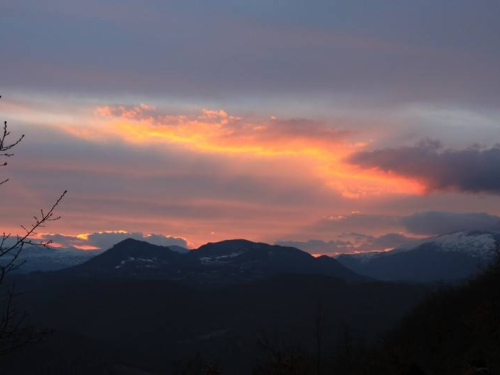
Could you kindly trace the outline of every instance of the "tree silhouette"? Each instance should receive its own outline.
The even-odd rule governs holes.
[[[316,308],[313,319],[314,319],[314,336],[316,351],[316,375],[321,375],[322,359],[323,345],[325,330],[325,319],[326,317],[325,308],[321,299],[322,298],[318,298]]]
[[[301,346],[291,342],[287,342],[278,336],[276,331],[273,339],[268,338],[265,332],[262,330],[258,344],[263,351],[263,356],[260,362],[256,364],[252,370],[252,375],[307,375],[309,366],[307,353]]]
[[[21,225],[22,230],[20,234],[2,233],[0,240],[0,343],[0,357],[9,354],[32,342],[37,342],[41,340],[49,333],[45,330],[39,330],[30,325],[26,324],[27,313],[16,308],[14,301],[16,296],[15,289],[15,283],[8,279],[9,274],[21,267],[24,262],[19,259],[21,253],[26,246],[37,247],[47,247],[52,243],[51,239],[47,241],[34,239],[39,228],[43,227],[46,223],[58,220],[60,217],[54,215],[55,210],[68,191],[64,191],[47,212],[41,209],[39,214],[34,216],[31,224],[27,226]],[[0,136],[0,167],[6,167],[8,164],[6,160],[14,155],[11,151],[24,139],[24,135],[10,142],[10,133],[6,120],[3,126],[3,131]],[[9,178],[0,180],[0,186],[8,182]]]

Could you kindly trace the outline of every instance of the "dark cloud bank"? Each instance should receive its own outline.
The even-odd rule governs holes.
[[[379,150],[362,152],[357,153],[348,158],[348,162],[363,168],[373,168],[407,177],[416,179],[424,183],[429,191],[445,191],[450,190],[471,193],[481,193],[500,194],[500,145],[487,149],[483,149],[476,147],[460,150],[444,149],[438,141],[425,140],[412,147],[388,148]]]
[[[487,6],[480,6],[471,1],[422,0],[417,2],[396,2],[392,0],[365,2],[319,0],[307,3],[297,0],[276,3],[262,0],[247,2],[221,0],[195,3],[178,1],[127,2],[127,7],[119,0],[74,2],[25,0],[0,2],[0,31],[9,32],[9,38],[0,41],[2,48],[2,65],[9,73],[2,77],[2,86],[66,91],[68,87],[85,92],[131,92],[209,98],[219,97],[231,98],[238,94],[296,94],[301,98],[306,93],[331,91],[351,93],[357,97],[364,93],[369,97],[388,97],[388,102],[403,101],[453,100],[498,105],[500,77],[497,73],[499,49],[495,47],[500,27],[497,18],[500,8],[499,2],[489,1]]]
[[[401,223],[409,233],[423,235],[436,235],[450,233],[460,231],[472,231],[474,230],[500,232],[500,217],[484,213],[460,213],[431,211],[412,214],[401,219]]]

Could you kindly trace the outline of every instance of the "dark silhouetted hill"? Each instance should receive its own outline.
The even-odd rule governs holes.
[[[212,285],[256,281],[282,274],[304,274],[328,276],[348,281],[365,281],[369,279],[359,275],[345,267],[335,259],[327,257],[316,258],[305,252],[294,248],[252,242],[244,240],[231,240],[203,245],[198,249],[182,254],[175,252],[168,248],[154,245],[140,241],[129,239],[119,243],[109,250],[84,263],[60,272],[72,276],[113,277],[132,277],[146,279],[165,279],[193,284]]]
[[[432,294],[406,317],[401,325],[388,336],[385,345],[374,351],[365,363],[366,368],[371,368],[373,373],[398,374],[413,367],[419,367],[423,374],[433,375],[476,374],[500,374],[500,263],[497,263],[481,274],[461,287],[450,287]],[[479,368],[487,368],[489,372],[475,372]]]
[[[57,333],[65,333],[65,345],[46,343],[42,352],[36,345],[23,351],[24,366],[32,369],[25,374],[34,374],[49,362],[52,369],[57,368],[58,357],[72,358],[73,354],[64,352],[83,347],[90,364],[105,363],[108,369],[120,365],[148,371],[152,374],[165,373],[170,374],[176,363],[188,360],[198,353],[222,365],[226,374],[250,374],[255,359],[260,355],[259,340],[262,334],[279,337],[286,343],[301,343],[307,351],[314,347],[314,319],[319,302],[325,315],[324,335],[325,345],[339,341],[339,327],[346,325],[356,334],[370,340],[393,326],[422,299],[427,289],[423,286],[400,283],[369,282],[365,283],[348,283],[339,279],[320,275],[298,274],[278,275],[251,283],[229,284],[215,288],[202,288],[188,284],[159,279],[67,277],[59,278],[60,274],[55,273],[48,280],[40,275],[31,275],[18,282],[22,302],[37,326],[53,328]],[[74,374],[84,374],[88,364],[75,362]],[[88,342],[100,343],[94,347],[104,349],[94,352]]]

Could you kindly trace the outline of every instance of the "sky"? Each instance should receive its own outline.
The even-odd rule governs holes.
[[[39,231],[41,237],[54,238],[57,245],[102,248],[126,236],[194,248],[208,242],[237,238],[297,246],[311,252],[328,254],[389,249],[417,238],[462,230],[500,230],[500,22],[500,3],[495,0],[342,1],[320,0],[255,1],[63,0],[5,0],[0,3],[0,120],[7,120],[12,140],[25,134],[6,167],[0,168],[0,179],[10,178],[0,189],[0,231],[16,234],[42,208],[48,208],[66,188],[69,192],[57,210],[62,217]]]

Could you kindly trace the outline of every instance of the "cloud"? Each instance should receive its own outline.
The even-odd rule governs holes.
[[[305,226],[285,236],[294,240],[280,241],[279,244],[285,244],[313,252],[338,253],[390,249],[414,240],[413,236],[432,236],[461,231],[487,231],[500,232],[500,216],[493,215],[483,212],[465,212],[459,213],[448,211],[434,211],[430,210],[416,212],[405,215],[385,215],[354,213],[343,215],[336,215],[325,217],[311,225]]]
[[[415,240],[411,238],[399,233],[389,233],[384,235],[374,238],[370,245],[371,249],[389,249],[397,247]]]
[[[63,131],[59,127],[41,124],[35,126],[17,125],[19,121],[11,121],[13,134],[27,133],[25,141],[18,148],[10,166],[3,171],[3,176],[11,178],[10,182],[2,187],[2,196],[8,197],[3,204],[0,227],[7,232],[18,233],[20,224],[29,224],[33,214],[50,205],[60,192],[66,189],[70,192],[56,211],[62,218],[45,229],[50,232],[75,234],[120,229],[130,232],[157,233],[169,233],[188,238],[196,245],[229,238],[244,238],[262,240],[307,222],[313,217],[322,217],[326,206],[342,206],[340,195],[324,184],[320,178],[315,176],[310,163],[296,158],[272,157],[261,157],[250,154],[232,154],[199,152],[168,142],[135,144],[110,135],[101,141],[74,136]]]
[[[423,192],[420,185],[396,178],[396,174],[421,181],[434,190],[458,190],[466,183],[455,175],[442,181],[441,172],[432,172],[429,182],[425,179],[434,162],[448,169],[450,157],[440,148],[425,152],[438,157],[408,172],[400,162],[391,174],[365,159],[363,169],[341,162],[362,143],[399,150],[400,145],[427,135],[445,139],[448,145],[495,140],[500,94],[500,76],[497,70],[500,49],[493,48],[500,26],[497,17],[500,1],[481,7],[468,0],[455,0],[451,6],[442,1],[400,2],[382,0],[361,6],[355,2],[319,0],[305,6],[303,1],[291,0],[285,5],[271,6],[269,1],[238,2],[230,1],[124,3],[118,0],[73,2],[28,0],[0,2],[1,27],[8,43],[2,43],[3,92],[39,105],[13,108],[4,118],[15,124],[21,121],[32,126],[26,129],[27,138],[7,171],[12,183],[2,188],[1,229],[16,230],[39,208],[48,206],[60,190],[68,188],[70,193],[59,209],[64,219],[48,228],[61,233],[77,233],[118,228],[133,231],[177,234],[199,243],[235,236],[256,239],[296,238],[281,236],[326,215],[333,214],[316,225],[319,235],[308,233],[298,239],[330,239],[343,232],[362,231],[373,235],[402,230],[396,218],[419,209],[500,211],[496,197],[464,196],[460,203],[454,194],[443,194],[443,199],[412,196]],[[426,132],[418,115],[404,113],[415,104],[428,108],[457,108],[492,119],[491,130],[478,132],[473,116],[426,111],[426,125],[441,131]],[[498,185],[472,178],[467,191],[498,191]],[[371,217],[337,215],[354,210],[382,214]],[[46,136],[35,128],[43,123],[56,129]],[[482,161],[463,173],[481,173]],[[494,152],[477,152],[488,161]],[[458,116],[463,123],[455,124],[452,116]],[[450,142],[451,128],[457,143]]]
[[[94,142],[109,142],[118,139],[135,146],[149,147],[154,146],[171,146],[182,147],[187,152],[245,158],[267,163],[271,160],[286,160],[289,166],[302,164],[306,167],[301,170],[300,179],[307,175],[322,182],[324,186],[341,193],[344,197],[353,198],[373,195],[418,193],[418,185],[396,178],[381,177],[371,173],[354,173],[351,165],[343,163],[342,159],[365,144],[351,139],[358,132],[330,122],[301,118],[286,118],[282,119],[272,116],[266,119],[254,115],[237,116],[220,109],[203,109],[197,112],[187,111],[180,114],[168,109],[161,109],[144,104],[138,105],[113,105],[101,106],[95,109],[94,125],[85,127],[78,125],[63,126],[64,130],[78,138]]]
[[[473,147],[462,150],[443,149],[442,145],[437,141],[425,140],[412,147],[389,148],[372,151],[364,151],[355,153],[347,158],[347,162],[366,169],[374,169],[393,174],[415,179],[423,183],[428,191],[457,191],[469,193],[479,193],[500,194],[500,146],[484,149]]]
[[[325,217],[318,221],[306,230],[313,232],[332,235],[333,234],[340,235],[346,233],[366,233],[372,235],[376,235],[380,233],[387,233],[387,231],[398,230],[401,226],[399,221],[400,217],[396,215],[382,215],[374,214],[352,213],[351,214],[341,215],[334,215]]]
[[[311,239],[304,242],[300,241],[286,240],[278,241],[274,244],[281,246],[293,247],[315,254],[340,253],[347,253],[353,251],[354,247],[352,243],[348,241],[335,240],[329,241],[318,240],[314,239]]]
[[[359,233],[347,233],[339,236],[334,240],[327,241],[312,239],[305,241],[280,241],[276,242],[277,245],[295,247],[314,254],[338,254],[358,252],[377,251],[391,249],[415,240],[415,239],[399,233],[390,233],[377,237]]]
[[[19,147],[10,167],[4,171],[12,180],[1,189],[6,198],[0,223],[2,229],[16,233],[19,224],[26,224],[36,210],[49,206],[61,190],[68,189],[70,193],[58,209],[63,219],[51,225],[48,230],[58,233],[83,233],[119,228],[130,232],[157,233],[170,233],[187,238],[197,245],[210,241],[241,237],[272,242],[279,238],[330,240],[343,233],[360,232],[375,236],[403,230],[398,217],[418,209],[454,209],[455,204],[415,204],[404,185],[380,172],[350,173],[358,167],[337,165],[338,152],[351,152],[350,136],[335,125],[310,119],[290,118],[281,119],[219,110],[177,109],[145,105],[100,105],[95,116],[96,104],[66,101],[49,106],[35,105],[28,100],[9,109],[7,118],[13,126],[13,133],[27,133],[27,138]],[[399,189],[408,196],[400,198],[413,201],[412,205],[395,201],[390,189]],[[359,209],[375,214],[337,214]],[[362,198],[356,201],[344,199],[348,192]],[[307,230],[299,237],[289,235],[303,228]],[[475,210],[485,210],[484,206],[477,206]]]
[[[326,150],[338,144],[345,143],[348,137],[355,133],[351,130],[341,129],[329,123],[303,118],[279,119],[273,116],[268,119],[263,119],[252,116],[241,117],[232,115],[221,109],[203,109],[197,113],[173,114],[146,104],[138,105],[109,105],[97,107],[95,111],[96,115],[110,120],[122,136],[133,136],[128,140],[150,138],[163,139],[168,141],[190,145],[202,150],[239,153],[272,154],[292,154],[320,148]]]
[[[3,45],[4,64],[9,73],[3,80],[3,85],[25,88],[65,90],[69,87],[78,92],[114,92],[155,93],[162,97],[174,96],[201,97],[210,100],[219,97],[236,100],[253,95],[267,99],[274,95],[299,97],[309,103],[310,93],[344,93],[357,97],[389,97],[393,100],[416,102],[437,99],[464,99],[495,102],[498,97],[499,78],[496,69],[498,53],[493,47],[499,28],[495,15],[500,7],[493,1],[483,8],[463,0],[454,1],[453,6],[435,6],[434,2],[394,4],[391,0],[379,0],[376,6],[360,7],[349,2],[316,1],[305,8],[302,1],[290,1],[284,6],[270,7],[267,1],[253,1],[252,7],[223,0],[188,5],[180,2],[162,2],[147,6],[110,1],[106,4],[96,1],[66,4],[56,0],[45,1],[43,8],[37,1],[27,0],[3,6],[2,13],[8,15],[2,25],[6,32],[15,28],[9,35],[9,42]],[[416,13],[426,17],[425,27],[414,20]],[[44,29],[43,37],[33,38],[33,32]]]
[[[406,229],[410,233],[422,235],[437,235],[460,231],[471,231],[475,230],[500,232],[500,217],[484,213],[461,213],[430,211],[426,212],[419,212],[402,218],[401,223]]]
[[[183,238],[161,235],[163,234],[146,234],[139,232],[113,231],[106,231],[104,232],[98,232],[83,234],[76,236],[71,236],[59,234],[49,234],[42,237],[44,240],[52,239],[57,247],[73,247],[83,249],[97,249],[106,250],[110,248],[114,245],[126,239],[131,238],[142,241],[161,246],[179,246],[187,248],[189,247],[188,241]]]

